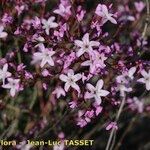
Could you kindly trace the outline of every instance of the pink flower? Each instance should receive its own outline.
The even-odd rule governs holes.
[[[38,29],[39,28],[41,24],[41,20],[36,16],[32,21],[32,24],[35,29]]]
[[[65,69],[69,67],[76,58],[75,52],[72,52],[72,53],[65,57],[64,66],[63,65],[64,69]]]
[[[77,57],[79,57],[85,53],[90,53],[93,49],[93,47],[98,47],[100,43],[96,41],[90,41],[89,38],[89,33],[87,33],[83,36],[82,41],[80,40],[76,40],[74,41],[76,46],[80,47],[80,48],[77,53]]]
[[[87,85],[87,89],[91,92],[86,92],[85,95],[85,99],[89,99],[94,98],[97,104],[100,105],[101,103],[101,97],[104,97],[108,95],[110,93],[108,91],[104,90],[102,90],[102,88],[104,84],[103,80],[99,80],[96,85],[96,87],[95,87],[89,83]]]
[[[122,75],[116,77],[116,81],[119,83],[127,83],[130,81],[128,80],[133,80],[134,79],[134,75],[136,71],[136,67],[132,67],[128,70],[124,71]]]
[[[92,110],[90,111],[88,111],[84,114],[86,122],[91,122],[91,118],[95,117],[94,116],[94,111]]]
[[[77,107],[77,103],[75,101],[71,101],[70,103],[69,101],[69,107],[73,109]]]
[[[105,68],[106,64],[105,66],[104,61],[108,58],[103,54],[104,53],[100,54],[96,51],[93,51],[91,54],[91,59],[86,61],[81,64],[81,66],[90,66],[90,72],[91,74],[95,74],[99,72],[99,70]]]
[[[8,78],[8,83],[2,86],[3,88],[10,89],[10,94],[13,98],[18,90],[19,92],[19,85],[20,79],[18,79]]]
[[[76,124],[82,128],[87,125],[87,123],[84,119],[80,118],[78,118],[77,122],[78,123]]]
[[[67,93],[69,89],[71,87],[78,91],[78,93],[80,93],[80,89],[78,85],[75,83],[82,78],[82,75],[78,73],[79,74],[74,75],[74,71],[71,69],[69,70],[68,71],[67,75],[61,74],[60,77],[60,81],[61,79],[64,83],[65,81],[65,87],[64,88]]]
[[[94,106],[96,107],[96,111],[95,112],[97,117],[100,113],[101,113],[103,108],[100,106]]]
[[[52,58],[52,57],[55,53],[56,52],[51,49],[45,48],[44,44],[40,44],[39,47],[40,52],[37,52],[33,54],[33,63],[40,62],[41,62],[40,66],[43,68],[47,63],[51,66],[54,66],[54,62]]]
[[[77,16],[76,14],[77,19],[79,22],[82,21],[86,12],[84,9],[83,11],[81,6],[78,6],[77,11]]]
[[[0,26],[0,38],[6,38],[8,34],[6,34],[8,33],[3,31],[4,29],[4,28],[1,24]]]
[[[8,15],[10,14],[4,13],[3,17],[1,18],[3,19],[1,19],[4,24],[11,23],[12,23],[13,19],[12,16]]]
[[[43,29],[45,29],[46,34],[49,35],[49,31],[51,28],[55,28],[59,26],[58,25],[55,21],[54,23],[55,17],[53,16],[48,19],[49,20],[42,19]]]
[[[1,70],[0,68],[0,81],[2,78],[3,84],[4,86],[5,83],[5,79],[11,76],[11,74],[12,73],[8,72],[8,64],[5,64]]]
[[[149,92],[150,88],[150,69],[147,73],[144,69],[143,71],[142,69],[141,74],[143,77],[143,78],[138,79],[138,82],[144,83],[146,86],[146,88]]]
[[[105,22],[109,21],[114,24],[117,24],[117,22],[113,17],[114,15],[108,12],[108,10],[107,6],[103,4],[99,4],[96,9],[95,13],[99,16],[102,17],[102,24],[107,23]]]
[[[136,110],[140,113],[142,113],[144,110],[144,104],[142,100],[140,101],[137,97],[133,97],[133,99],[128,99],[129,107],[130,108],[134,111]]]
[[[24,5],[20,6],[16,5],[18,6],[15,6],[16,11],[17,9],[18,15],[18,16],[22,13],[25,8],[25,6]]]
[[[42,72],[42,75],[45,77],[49,76],[50,74],[48,70],[46,69],[45,68]]]
[[[111,122],[106,128],[106,130],[111,130],[113,128],[116,130],[118,130],[118,127],[116,122]]]
[[[52,93],[52,94],[56,94],[57,99],[61,97],[61,95],[64,96],[67,94],[65,93],[64,89],[59,86],[59,87],[56,88]]]
[[[135,2],[134,5],[136,9],[139,13],[142,12],[145,7],[145,4],[141,1],[137,2]]]
[[[54,13],[59,15],[63,17],[67,20],[68,20],[71,14],[71,9],[70,11],[71,7],[72,6],[65,6],[62,4],[60,4],[59,7],[60,8],[53,11]]]

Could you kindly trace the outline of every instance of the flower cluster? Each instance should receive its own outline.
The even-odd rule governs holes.
[[[140,97],[143,93],[147,94],[150,90],[150,61],[144,56],[148,51],[149,44],[147,39],[141,35],[142,29],[132,27],[139,21],[146,5],[142,2],[132,2],[133,8],[131,9],[128,3],[123,4],[118,1],[117,6],[109,3],[100,3],[92,10],[86,10],[86,2],[80,1],[61,0],[58,5],[54,2],[55,7],[51,9],[50,1],[42,0],[16,1],[8,0],[8,5],[4,4],[3,12],[0,13],[0,86],[2,90],[1,94],[3,99],[7,95],[8,99],[14,98],[17,99],[22,95],[34,94],[30,100],[31,105],[22,106],[27,109],[32,109],[36,102],[33,101],[39,101],[42,114],[44,114],[44,118],[48,119],[47,116],[57,113],[60,108],[61,112],[69,109],[71,117],[69,124],[75,124],[82,128],[96,122],[97,118],[107,118],[113,112],[118,109],[122,98],[126,99],[125,105],[131,110],[141,113],[146,110],[147,104],[144,104],[144,99]],[[112,128],[119,129],[115,120],[111,116],[107,123],[112,122],[106,127],[106,131]],[[34,129],[28,131],[34,133]],[[142,93],[140,95],[136,94],[138,92]],[[32,88],[33,93],[30,92]]]

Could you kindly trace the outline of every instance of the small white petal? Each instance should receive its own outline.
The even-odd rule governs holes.
[[[65,82],[69,81],[68,80],[68,77],[66,75],[62,74],[59,76],[60,80],[61,80]]]
[[[100,90],[101,89],[102,89],[104,83],[102,79],[101,79],[97,82],[96,87],[96,89]]]
[[[89,83],[85,86],[92,92],[96,91],[95,90],[95,87],[91,84]]]
[[[65,87],[64,88],[67,93],[70,87],[70,84],[66,83],[65,82]]]

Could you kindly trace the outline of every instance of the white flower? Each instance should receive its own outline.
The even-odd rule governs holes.
[[[146,88],[149,92],[150,88],[150,69],[147,73],[144,69],[143,71],[142,69],[141,74],[143,77],[144,78],[141,78],[137,81],[143,83],[146,85]]]
[[[33,62],[41,62],[40,66],[43,67],[45,67],[43,66],[47,64],[47,62],[50,66],[54,66],[54,62],[52,58],[52,57],[55,53],[56,52],[47,48],[45,48],[44,44],[39,44],[39,50],[42,52],[37,52],[33,54]]]
[[[46,34],[49,35],[49,32],[50,28],[54,28],[58,27],[58,25],[55,21],[54,23],[55,17],[53,16],[48,19],[49,20],[42,19],[43,29],[45,29]]]
[[[99,16],[102,17],[102,24],[107,23],[105,22],[109,21],[114,24],[117,24],[117,21],[111,16],[115,16],[114,15],[108,12],[108,10],[107,6],[102,4],[103,5],[99,4],[96,9],[95,13]]]
[[[1,24],[0,26],[0,38],[4,38],[7,37],[8,33],[7,35],[7,32],[2,31],[4,30],[4,28]]]
[[[76,46],[80,47],[80,48],[77,53],[77,57],[79,57],[85,53],[85,52],[88,53],[92,51],[93,49],[93,47],[98,47],[100,43],[96,41],[89,41],[89,33],[87,33],[83,36],[82,41],[80,40],[76,40],[74,41]]]
[[[84,97],[86,98],[84,99],[88,99],[95,98],[96,103],[99,105],[101,104],[101,97],[104,97],[108,95],[110,93],[107,91],[102,89],[102,88],[104,84],[103,80],[99,80],[96,85],[96,87],[95,87],[92,85],[88,83],[86,86],[87,86],[87,89],[91,92],[86,92]]]
[[[4,86],[5,83],[5,79],[11,76],[11,73],[7,71],[8,69],[8,64],[5,64],[1,70],[0,68],[0,81],[2,78],[3,84]]]
[[[8,78],[8,83],[4,85],[2,85],[3,88],[10,89],[10,94],[13,98],[14,97],[16,93],[19,89],[19,85],[20,79],[16,79]]]
[[[60,81],[61,79],[64,83],[65,81],[65,87],[64,88],[66,92],[68,91],[70,87],[71,87],[78,91],[78,93],[80,93],[80,89],[78,85],[75,83],[82,78],[82,75],[78,73],[79,74],[74,75],[74,71],[71,69],[70,69],[67,74],[68,75],[61,74],[60,77]]]

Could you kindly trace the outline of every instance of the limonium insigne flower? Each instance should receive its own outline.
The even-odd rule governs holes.
[[[60,87],[58,87],[51,93],[56,94],[56,97],[59,98],[62,96],[65,96],[66,94],[63,88],[59,86]]]
[[[101,97],[104,97],[108,95],[109,93],[109,91],[105,90],[102,89],[102,88],[104,84],[103,80],[101,78],[97,83],[95,88],[92,84],[89,83],[86,85],[87,89],[91,92],[86,92],[84,97],[86,98],[84,99],[89,99],[94,98],[97,104],[100,105],[102,100],[101,101]]]
[[[114,24],[117,24],[117,21],[112,17],[115,16],[111,13],[109,13],[107,6],[103,4],[99,4],[96,9],[95,13],[99,16],[102,17],[102,24],[107,23],[105,22],[109,21]]]
[[[144,83],[146,86],[146,88],[149,92],[150,90],[150,69],[147,73],[144,69],[143,71],[142,69],[141,74],[143,77],[143,78],[138,79],[138,82]]]
[[[79,74],[74,74],[74,72],[71,68],[70,71],[69,69],[67,75],[61,74],[59,78],[61,79],[59,80],[63,80],[61,81],[65,82],[65,87],[64,88],[67,93],[69,89],[71,87],[79,92],[77,93],[80,93],[80,87],[75,83],[82,78],[82,75],[78,73]]]
[[[65,6],[62,4],[60,4],[58,9],[57,9],[53,11],[54,13],[59,15],[63,17],[67,20],[71,14],[71,9],[70,11],[71,7],[72,6]]]
[[[10,94],[13,98],[18,90],[19,92],[19,85],[20,79],[18,79],[8,78],[7,81],[8,79],[8,83],[4,85],[1,86],[6,89],[10,89]]]
[[[1,24],[0,27],[0,38],[6,38],[8,34],[6,34],[8,33],[4,31],[4,28]]]
[[[77,52],[76,54],[78,58],[79,57],[85,53],[89,53],[93,51],[93,47],[97,47],[101,44],[99,42],[95,41],[90,41],[89,38],[89,33],[87,33],[83,36],[82,41],[80,40],[76,40],[74,41],[75,45],[79,47],[80,48]]]
[[[56,52],[51,49],[47,48],[45,48],[44,44],[39,44],[39,48],[40,52],[35,52],[33,55],[33,63],[40,62],[40,66],[43,68],[47,63],[51,66],[54,66],[54,62],[52,58],[52,57],[55,53]]]
[[[11,74],[12,73],[8,72],[8,64],[5,64],[1,70],[0,68],[0,81],[2,78],[3,84],[4,86],[5,83],[5,79],[11,76]]]
[[[54,23],[55,17],[54,16],[50,17],[47,21],[46,19],[42,19],[43,29],[45,29],[46,34],[49,35],[49,31],[51,28],[55,28],[59,26],[58,25],[55,21]]]

